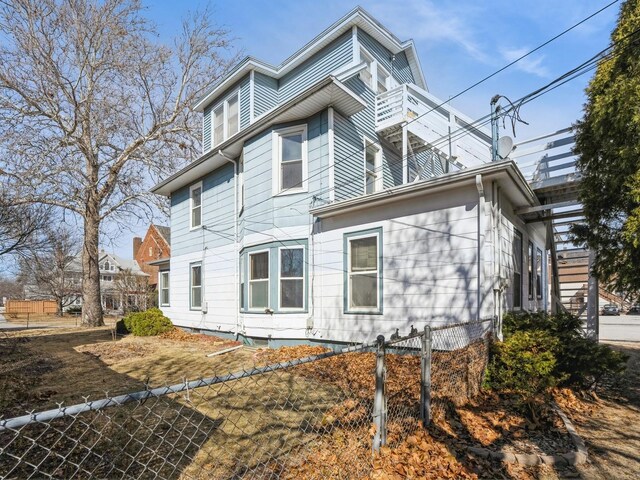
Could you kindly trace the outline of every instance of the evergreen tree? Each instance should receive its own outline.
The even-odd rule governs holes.
[[[622,5],[617,25],[612,34],[613,49],[611,55],[600,63],[587,89],[588,99],[584,109],[584,117],[576,126],[576,142],[575,153],[579,156],[578,169],[582,175],[580,198],[584,207],[586,225],[572,227],[577,241],[584,242],[597,254],[595,269],[596,276],[616,290],[636,295],[640,292],[640,0],[628,0]]]

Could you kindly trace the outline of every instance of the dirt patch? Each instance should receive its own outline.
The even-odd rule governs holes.
[[[640,343],[610,342],[613,347],[630,355],[626,371],[620,382],[604,386],[596,391],[601,400],[590,400],[593,412],[576,412],[571,409],[567,410],[579,433],[586,442],[589,453],[589,463],[579,468],[581,474],[584,479],[637,479],[640,471]]]

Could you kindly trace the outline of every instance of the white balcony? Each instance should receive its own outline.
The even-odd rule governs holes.
[[[444,172],[454,169],[464,168],[489,162],[491,158],[491,134],[485,127],[478,128],[470,126],[473,121],[426,91],[412,84],[403,84],[376,97],[376,131],[402,151],[403,156],[411,158],[420,152],[429,151],[441,160]],[[408,171],[412,168],[409,164]]]

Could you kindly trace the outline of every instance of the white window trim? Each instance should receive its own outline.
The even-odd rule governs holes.
[[[162,306],[170,306],[170,287],[166,287],[165,284],[165,274],[169,279],[170,271],[166,270],[159,272],[160,276],[160,292],[159,305]],[[167,304],[162,302],[163,296],[163,290],[167,290],[167,296],[168,300]]]
[[[375,159],[374,172],[375,176],[374,189],[374,193],[379,192],[383,190],[382,159],[382,150],[380,145],[364,135],[363,139],[364,151],[363,149],[364,158],[364,191],[367,195],[366,189],[367,183],[367,174],[368,172],[366,159],[367,155],[367,148],[370,144],[377,150]]]
[[[192,184],[189,190],[189,220],[190,230],[202,228],[203,220],[203,194],[202,181]],[[200,223],[201,224],[193,226],[193,208],[194,210],[193,201],[193,191],[198,188],[200,188]]]
[[[359,63],[364,63],[363,52],[372,61],[370,62],[371,68],[371,85],[369,85],[363,79],[363,83],[377,95],[381,94],[386,92],[377,92],[378,78],[378,67],[386,74],[387,78],[385,84],[387,91],[388,91],[397,86],[397,82],[393,78],[391,74],[361,43],[358,52],[358,57]]]
[[[240,122],[240,118],[241,114],[240,109],[240,89],[238,89],[233,92],[217,103],[211,108],[211,119],[210,123],[211,135],[211,149],[224,142],[230,137],[228,129],[229,111],[229,102],[234,96],[237,98],[238,112],[238,130],[233,135],[241,131]],[[214,129],[214,112],[221,106],[223,106],[223,136],[222,141],[216,144],[215,142]]]
[[[202,262],[194,262],[189,264],[189,310],[196,311],[201,311],[204,300],[204,278],[203,273]],[[193,307],[193,267],[200,267],[200,307]]]
[[[246,278],[247,286],[247,312],[259,312],[264,313],[266,308],[267,309],[271,308],[271,260],[270,250],[269,248],[248,252],[247,261],[247,280]],[[251,280],[251,256],[261,253],[267,253],[268,265],[267,290],[267,307],[252,307],[251,303],[251,286],[252,282],[264,282],[264,280]]]
[[[375,233],[364,233],[361,235],[348,236],[347,241],[347,313],[380,313],[381,309],[380,294],[380,284],[381,280],[380,275],[380,246],[381,236],[379,232]],[[377,265],[376,274],[377,278],[376,299],[377,306],[373,308],[357,307],[351,307],[351,283],[350,278],[352,274],[351,269],[351,242],[354,240],[376,237],[377,243],[376,242],[377,247],[376,251],[377,257]],[[360,274],[364,274],[364,272],[360,272]]]
[[[285,312],[300,312],[305,311],[307,307],[306,290],[306,250],[304,245],[278,247],[278,311]],[[281,254],[282,250],[293,250],[295,249],[301,249],[303,252],[303,274],[302,278],[303,284],[303,306],[300,308],[290,308],[282,307],[281,284],[282,277],[281,266]],[[301,277],[286,277],[287,280],[299,280]]]
[[[282,129],[272,131],[272,190],[273,196],[283,196],[300,193],[308,191],[308,146],[307,125],[303,124]],[[302,145],[302,187],[293,189],[293,187],[282,191],[281,184],[281,137],[295,133],[302,133],[303,140]]]
[[[238,216],[243,212],[245,204],[245,193],[244,172],[245,166],[243,153],[242,152],[238,160]]]

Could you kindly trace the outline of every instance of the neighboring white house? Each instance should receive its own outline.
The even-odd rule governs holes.
[[[171,198],[171,259],[156,262],[160,267],[160,306],[176,325],[234,335],[249,341],[267,341],[271,345],[304,342],[336,343],[369,341],[381,334],[408,333],[410,328],[483,319],[499,320],[510,309],[547,309],[545,226],[539,222],[526,223],[516,212],[540,205],[538,200],[513,161],[490,162],[490,133],[428,91],[413,42],[400,40],[362,9],[357,7],[276,67],[248,56],[193,108],[203,113],[203,156],[154,187],[153,192]]]
[[[148,275],[142,271],[135,260],[126,259],[111,253],[101,250],[99,254],[100,284],[103,310],[108,313],[124,311],[126,309],[146,309],[148,301]],[[81,292],[82,278],[82,265],[81,256],[72,259],[65,271],[65,291],[69,292],[64,302],[64,310],[82,306],[82,296]],[[48,294],[35,285],[27,283],[25,287],[25,295],[27,299],[48,298]]]

